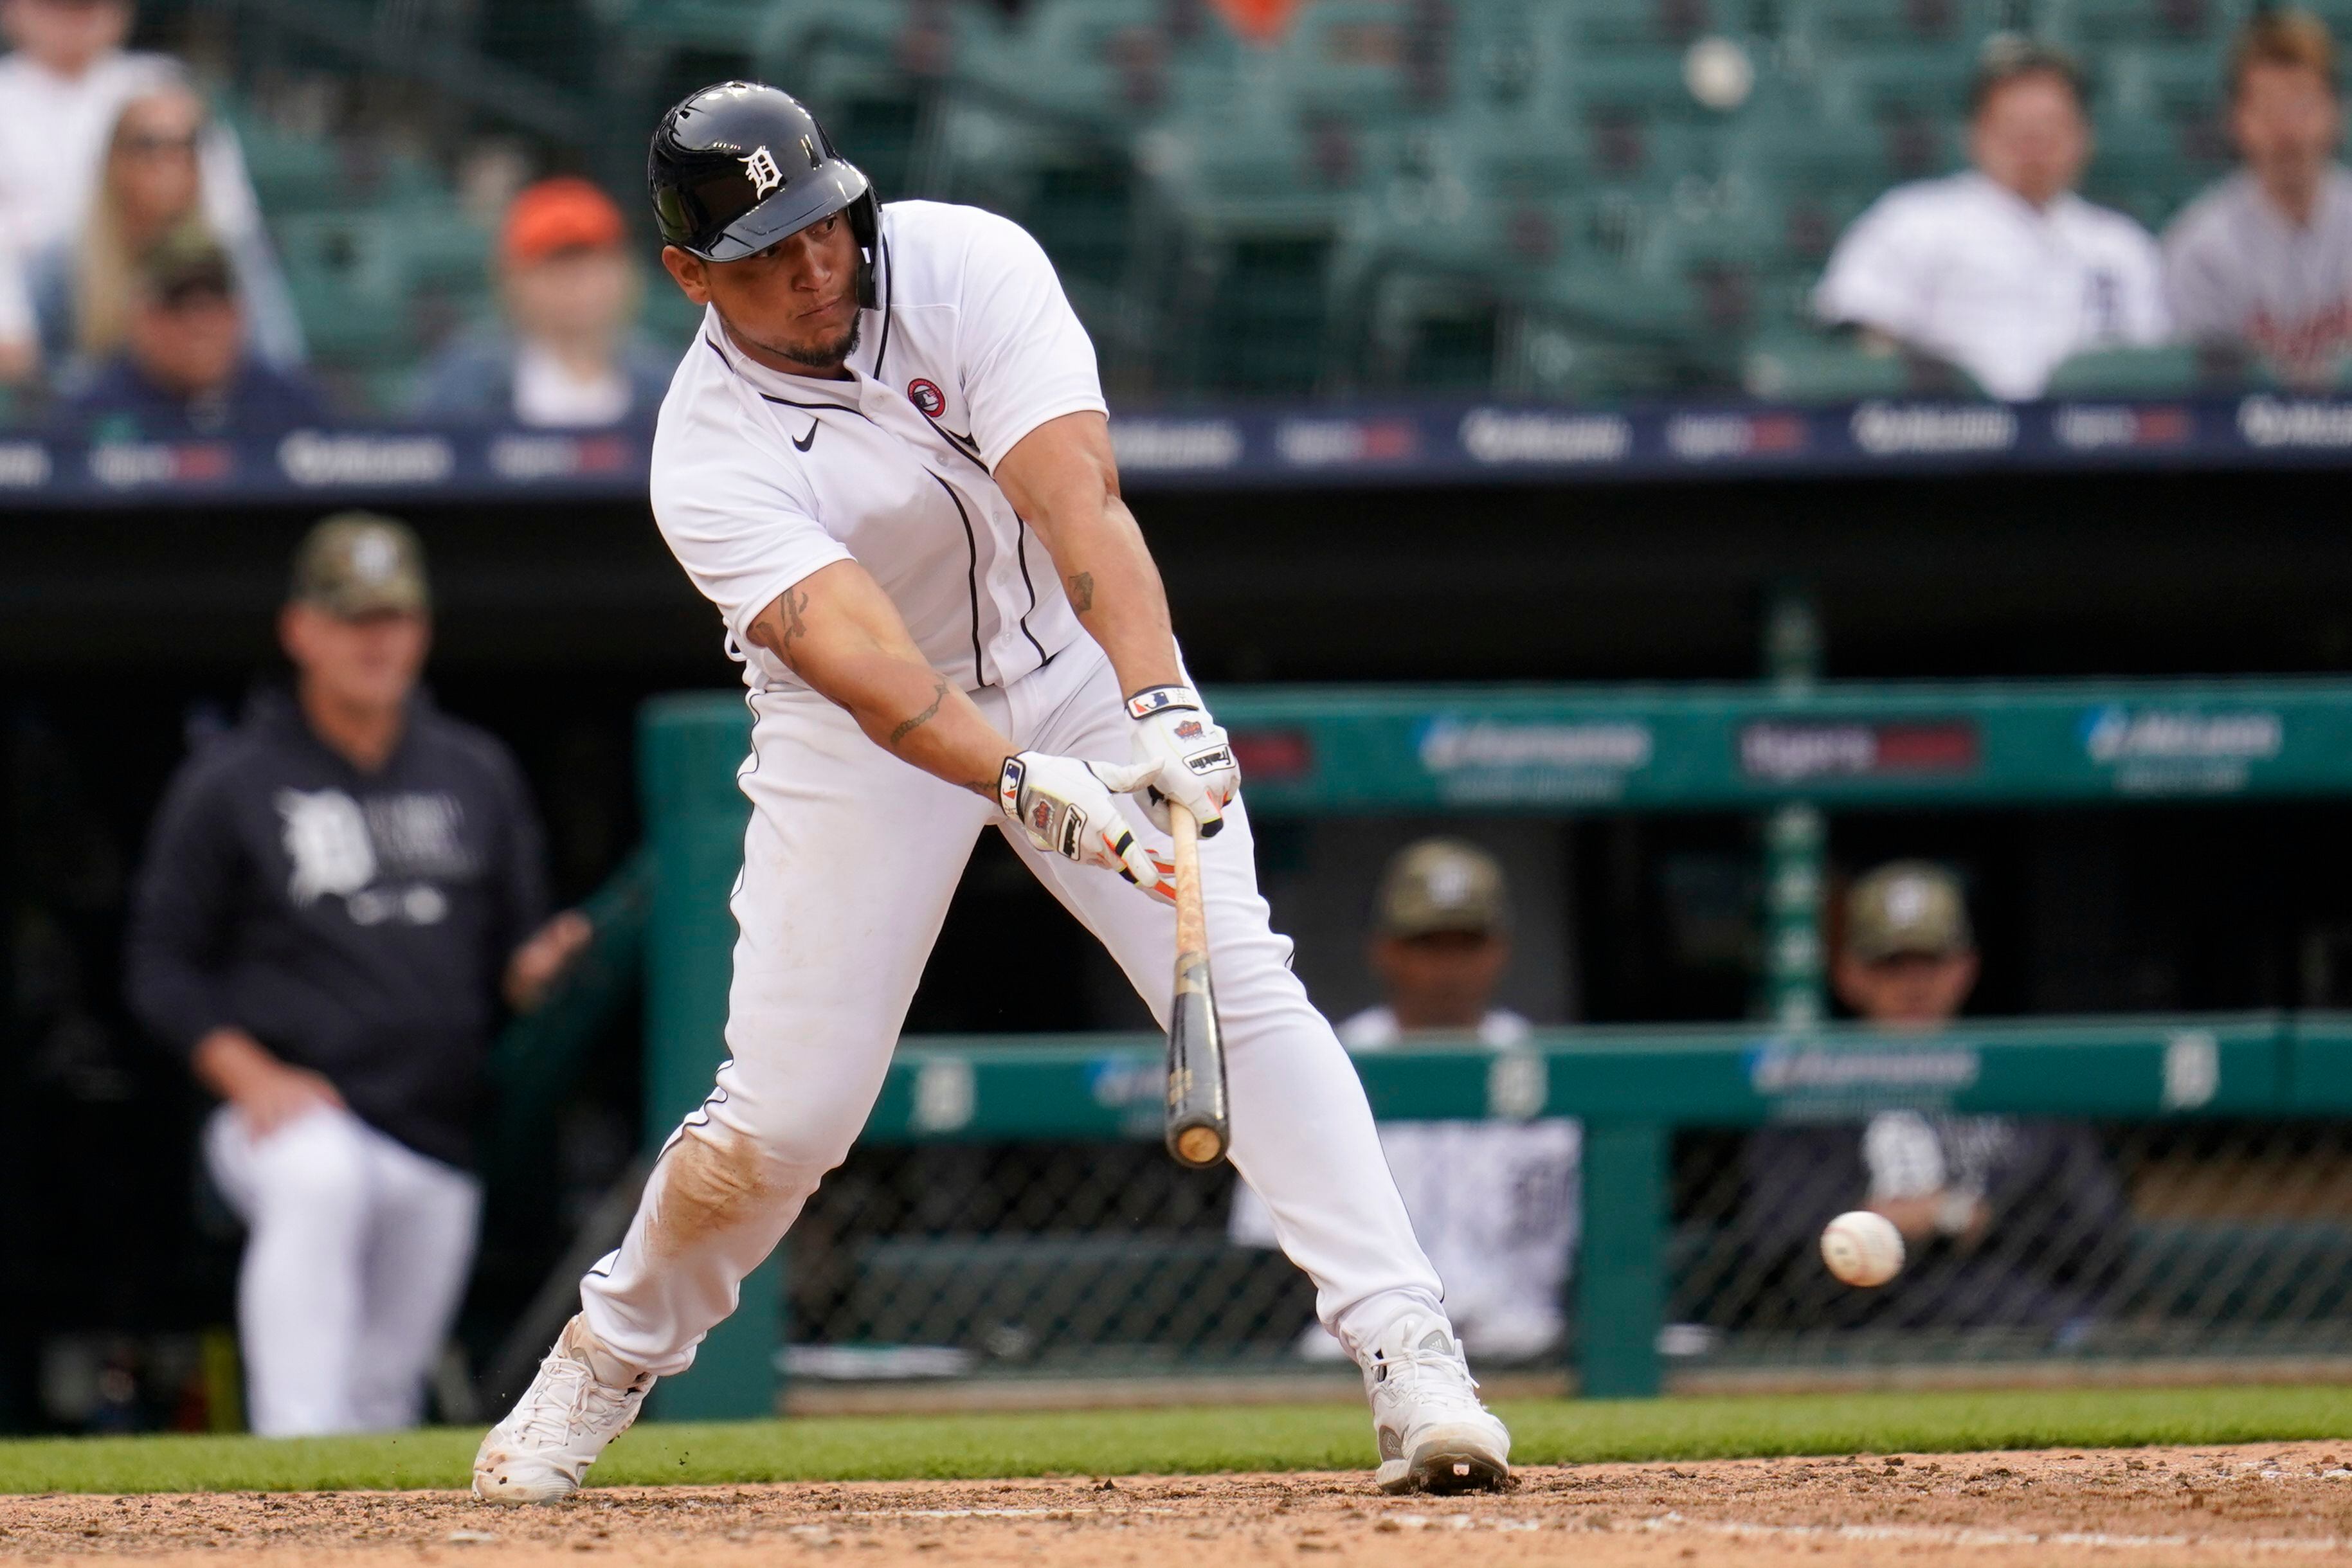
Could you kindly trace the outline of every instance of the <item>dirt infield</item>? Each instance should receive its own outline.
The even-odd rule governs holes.
[[[0,1500],[0,1556],[40,1561],[365,1565],[424,1562],[514,1568],[603,1559],[615,1564],[998,1564],[1067,1568],[1181,1560],[1250,1565],[1328,1559],[1373,1568],[1514,1568],[1518,1565],[1974,1563],[1987,1565],[2101,1562],[2158,1566],[2352,1559],[2352,1441],[2192,1449],[1882,1456],[1529,1469],[1509,1495],[1458,1500],[1383,1499],[1358,1474],[603,1490],[558,1508],[495,1512],[451,1493],[244,1494],[136,1497],[53,1495]]]

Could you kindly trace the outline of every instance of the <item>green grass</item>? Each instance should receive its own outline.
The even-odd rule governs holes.
[[[1519,1462],[1531,1464],[2014,1448],[2078,1448],[2352,1437],[2352,1389],[2268,1386],[2197,1389],[2091,1389],[1503,1403]],[[935,1479],[1368,1468],[1372,1458],[1368,1419],[1353,1406],[1315,1405],[1089,1412],[804,1418],[787,1422],[646,1425],[627,1435],[596,1468],[602,1484],[725,1483],[768,1480]],[[431,1430],[394,1437],[281,1440],[201,1437],[33,1439],[0,1442],[0,1492],[461,1488],[478,1434],[471,1430]]]

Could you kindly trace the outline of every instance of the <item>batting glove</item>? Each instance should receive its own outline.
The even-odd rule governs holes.
[[[1137,764],[1149,768],[1143,798],[1149,816],[1163,831],[1171,831],[1168,804],[1171,800],[1187,807],[1198,821],[1203,839],[1222,829],[1222,811],[1238,791],[1239,774],[1225,731],[1209,716],[1195,691],[1173,685],[1146,688],[1127,699],[1128,710],[1135,722],[1133,756]]]
[[[1172,870],[1153,858],[1138,840],[1113,797],[1138,789],[1155,775],[1151,766],[1103,764],[1026,750],[1003,760],[998,786],[999,806],[1036,849],[1084,864],[1113,871],[1143,891],[1172,903]]]

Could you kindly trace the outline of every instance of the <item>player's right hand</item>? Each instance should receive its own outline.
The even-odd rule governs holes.
[[[1004,759],[999,778],[998,800],[1000,807],[1035,848],[1085,864],[1113,871],[1148,894],[1172,902],[1172,885],[1165,870],[1146,852],[1114,797],[1143,787],[1158,774],[1157,763],[1125,765],[1087,762],[1078,758],[1025,750]]]

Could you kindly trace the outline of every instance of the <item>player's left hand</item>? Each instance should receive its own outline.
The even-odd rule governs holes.
[[[1139,840],[1113,797],[1139,789],[1153,776],[1146,765],[1122,766],[1025,750],[1003,760],[997,794],[1000,807],[1035,848],[1085,864],[1112,871],[1150,894],[1173,903],[1173,867],[1151,854]]]
[[[1128,710],[1134,722],[1133,758],[1153,769],[1142,790],[1145,807],[1153,822],[1163,831],[1172,831],[1168,805],[1171,800],[1187,807],[1198,821],[1202,838],[1213,836],[1222,829],[1222,811],[1238,791],[1239,774],[1225,731],[1212,719],[1196,693],[1188,687],[1171,685],[1147,688],[1127,698]]]

